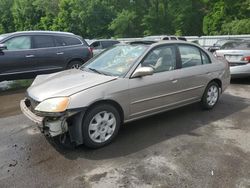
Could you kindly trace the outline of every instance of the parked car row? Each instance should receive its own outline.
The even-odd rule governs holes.
[[[51,73],[73,68],[78,68],[92,57],[113,46],[121,42],[120,41],[111,39],[89,40],[85,41],[82,37],[66,32],[38,31],[28,31],[26,32],[18,32],[0,35],[0,81],[7,80],[24,79],[33,78],[38,75]],[[143,40],[150,40],[154,41],[165,40],[185,40],[185,38],[181,37],[161,35],[162,36],[151,36],[143,38]]]

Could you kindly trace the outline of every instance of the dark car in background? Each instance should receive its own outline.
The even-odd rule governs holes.
[[[76,68],[80,67],[84,63],[91,58],[92,58],[93,54],[90,48],[86,42],[79,36],[75,35],[71,33],[63,32],[41,31],[27,31],[23,32],[18,32],[0,35],[0,81],[7,80],[23,79],[32,78],[40,74],[44,74],[51,73],[67,69]]]
[[[111,47],[116,44],[121,43],[117,40],[109,39],[100,39],[98,40],[92,40],[89,44],[92,50],[94,55],[96,55],[100,53],[106,49]]]

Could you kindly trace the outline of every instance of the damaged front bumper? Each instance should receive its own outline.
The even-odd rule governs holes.
[[[66,120],[69,117],[64,114],[63,114],[60,116],[59,117],[57,113],[56,116],[57,117],[50,116],[53,114],[49,114],[49,117],[44,116],[44,117],[37,115],[30,109],[30,104],[27,99],[25,99],[20,101],[20,106],[21,110],[25,116],[29,118],[32,121],[37,124],[42,133],[43,133],[48,136],[54,137],[64,133],[68,131],[68,124]]]

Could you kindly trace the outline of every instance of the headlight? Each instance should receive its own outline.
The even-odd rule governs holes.
[[[38,105],[35,109],[36,111],[47,112],[62,112],[66,110],[68,106],[69,102],[69,98],[67,97],[61,97],[59,98],[53,98],[45,100]]]

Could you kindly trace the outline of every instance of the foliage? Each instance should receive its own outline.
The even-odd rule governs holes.
[[[250,0],[177,0],[90,0],[0,0],[0,33],[4,33],[25,30],[52,30],[69,31],[87,38],[108,38],[113,36],[118,37],[139,37],[145,35],[173,34],[180,35],[194,35],[239,34],[250,34],[250,26]]]

